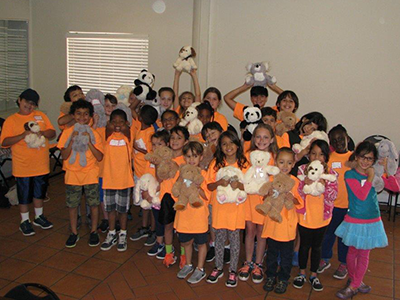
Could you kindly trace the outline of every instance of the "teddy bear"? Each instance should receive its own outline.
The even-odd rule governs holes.
[[[135,186],[135,193],[134,204],[139,205],[140,203],[141,208],[145,209],[149,209],[153,206],[151,205],[158,206],[162,203],[161,202],[159,198],[159,192],[157,192],[157,187],[158,189],[159,184],[155,177],[151,174],[149,173],[145,173],[147,174],[143,174],[137,182]],[[139,200],[141,199],[140,195],[142,191],[147,191],[152,199],[151,203],[150,203],[145,199]]]
[[[202,170],[207,170],[209,166],[209,165],[214,158],[214,154],[216,151],[216,146],[212,143],[210,143],[204,146],[203,156],[203,159],[201,160],[199,165]]]
[[[269,175],[276,175],[280,172],[278,168],[274,166],[269,166],[268,164],[271,158],[271,154],[266,151],[255,150],[250,153],[250,158],[251,166],[245,174],[244,177],[244,187],[247,194],[258,194],[260,189],[263,184],[269,180]]]
[[[243,111],[244,120],[242,121],[241,122],[240,127],[246,129],[243,133],[243,138],[246,142],[251,140],[254,129],[258,126],[259,123],[261,123],[262,114],[261,110],[258,105],[253,106],[255,107],[245,107]]]
[[[275,129],[275,133],[277,136],[281,136],[285,133],[289,131],[294,129],[297,121],[296,115],[292,112],[280,111],[277,116],[278,121],[282,121],[276,125]]]
[[[298,203],[297,199],[292,195],[291,191],[295,184],[295,181],[287,175],[282,173],[278,173],[274,178],[272,182],[268,182],[264,184],[260,190],[260,194],[266,195],[262,204],[258,204],[255,208],[257,212],[265,216],[269,216],[273,221],[280,223],[282,222],[281,212],[284,206],[289,210],[293,208],[294,204]],[[270,191],[272,191],[272,196],[270,192]]]
[[[169,179],[174,178],[179,168],[178,164],[172,160],[173,156],[173,150],[166,146],[162,146],[155,149],[154,153],[148,153],[145,155],[145,159],[150,162],[157,166],[156,171],[157,177],[162,180],[166,180]]]
[[[203,123],[197,118],[198,114],[197,108],[195,107],[201,103],[196,102],[187,108],[184,114],[182,119],[179,124],[181,126],[186,126],[188,130],[190,135],[195,135],[201,133],[201,131],[203,127]]]
[[[42,135],[38,136],[40,135],[36,134],[40,132],[40,127],[38,123],[34,121],[30,121],[24,124],[24,130],[32,132],[25,136],[24,140],[29,148],[36,148],[45,147],[46,141],[45,137]]]
[[[155,99],[157,95],[156,91],[153,90],[153,88],[155,80],[155,75],[149,72],[145,69],[143,69],[140,73],[137,79],[134,81],[135,87],[133,90],[134,95],[135,94],[136,98],[140,100],[140,101],[151,100]]]
[[[228,166],[222,168],[218,171],[216,176],[216,180],[224,179],[230,182],[226,187],[220,185],[217,188],[217,195],[216,193],[217,200],[220,204],[231,203],[241,204],[245,201],[247,197],[247,193],[237,188],[233,189],[231,185],[232,182],[237,181],[243,183],[244,178],[243,174],[241,170],[232,166]]]
[[[318,159],[309,163],[305,169],[304,175],[299,175],[298,178],[303,181],[306,177],[313,181],[310,185],[306,184],[304,185],[303,190],[304,194],[309,194],[313,196],[319,196],[325,192],[325,185],[318,181],[321,179],[332,182],[336,181],[337,177],[333,174],[327,174],[328,168],[326,163],[321,163]]]
[[[74,164],[76,160],[77,155],[79,154],[79,162],[80,166],[84,167],[87,165],[86,152],[88,149],[89,137],[82,134],[87,132],[89,134],[91,143],[94,144],[96,143],[94,135],[90,126],[85,124],[75,123],[73,132],[78,132],[78,135],[72,137],[72,135],[69,137],[64,147],[68,147],[69,143],[70,143],[72,138],[74,139],[72,146],[72,152],[69,159],[69,164]]]
[[[268,62],[260,62],[256,63],[248,63],[246,67],[247,72],[246,76],[245,81],[247,85],[257,86],[261,86],[265,87],[267,84],[272,85],[276,83],[277,81],[275,77],[268,74],[267,73],[269,70],[269,66]]]
[[[72,105],[72,102],[63,102],[61,106],[60,107],[60,112],[64,114],[64,115],[68,115],[70,113],[70,109]]]
[[[104,95],[100,90],[96,89],[92,89],[87,92],[86,97],[86,101],[90,102],[93,105],[94,109],[94,120],[97,119],[95,122],[97,128],[102,128],[106,126],[107,124],[107,118],[106,116],[104,107],[105,103]]]
[[[178,179],[173,186],[172,191],[172,195],[178,198],[178,201],[174,205],[174,210],[184,210],[189,202],[192,207],[197,208],[203,206],[203,202],[200,198],[199,191],[199,186],[203,183],[204,179],[201,173],[201,169],[199,167],[188,164],[180,165],[180,173]]]
[[[180,49],[179,54],[179,56],[175,63],[174,62],[173,67],[178,71],[184,71],[188,73],[193,69],[195,70],[197,69],[197,65],[195,63],[193,58],[197,57],[196,56],[196,53],[194,49],[190,46],[184,46]]]
[[[129,101],[129,96],[133,89],[134,88],[128,85],[121,85],[117,90],[115,94],[114,95],[117,99],[118,103],[124,103],[128,108],[130,104]]]
[[[323,131],[315,130],[310,135],[306,136],[305,135],[299,144],[294,144],[292,147],[292,149],[296,154],[301,152],[303,150],[308,147],[308,146],[314,138],[315,139],[320,140],[324,140],[328,143],[329,143],[329,139],[327,134]]]

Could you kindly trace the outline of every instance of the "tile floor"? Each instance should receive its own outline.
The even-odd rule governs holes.
[[[325,287],[323,292],[313,292],[308,284],[299,291],[291,286],[283,296],[272,293],[266,294],[262,288],[262,284],[255,285],[250,281],[240,282],[236,288],[227,288],[222,279],[216,284],[209,284],[203,281],[195,285],[190,285],[186,281],[177,279],[178,263],[168,269],[162,265],[162,261],[149,257],[146,253],[149,248],[143,245],[144,241],[128,242],[128,251],[118,253],[115,247],[104,253],[99,247],[91,248],[87,243],[89,228],[84,224],[80,230],[81,239],[74,249],[67,249],[63,246],[69,234],[67,209],[65,208],[63,174],[51,179],[49,193],[51,201],[45,204],[45,213],[54,224],[54,228],[47,231],[36,229],[36,236],[24,237],[18,230],[20,219],[17,207],[0,210],[0,297],[19,283],[30,282],[38,282],[50,287],[63,299],[84,299],[88,300],[101,299],[225,299],[238,299],[338,299],[333,295],[345,283],[331,277],[338,262],[333,260],[333,266],[322,274],[320,278]],[[387,221],[387,213],[382,213],[390,245],[384,249],[373,250],[368,272],[364,281],[373,287],[369,295],[357,295],[355,299],[400,299],[400,217],[395,223]],[[130,234],[140,225],[137,208],[133,212],[134,220],[129,222]],[[212,268],[214,263],[206,263],[207,274]],[[297,271],[294,267],[292,275],[296,275]],[[101,234],[101,239],[104,240],[105,234]]]

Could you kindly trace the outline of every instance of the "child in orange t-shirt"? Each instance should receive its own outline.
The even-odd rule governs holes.
[[[170,132],[172,128],[173,128],[179,124],[179,116],[177,112],[173,110],[167,110],[162,113],[161,118],[162,127],[169,132]]]
[[[218,186],[226,186],[231,185],[232,189],[237,189],[244,190],[243,182],[235,181],[229,181],[225,179],[216,180],[216,176],[219,169],[229,165],[238,168],[244,172],[249,166],[248,162],[243,153],[243,149],[237,134],[229,130],[224,132],[220,135],[214,161],[212,161],[208,170],[206,180],[208,189],[211,193],[210,199],[212,206],[212,225],[216,234],[215,248],[216,266],[208,277],[206,282],[215,283],[223,276],[223,265],[224,247],[227,237],[229,238],[231,255],[228,280],[226,282],[226,286],[231,287],[237,286],[237,268],[240,250],[240,236],[239,238],[240,229],[245,229],[245,204],[230,203],[220,204],[216,198],[216,191]]]
[[[3,125],[0,142],[3,148],[11,147],[12,159],[12,173],[16,180],[19,208],[22,220],[19,228],[23,235],[28,236],[34,235],[35,232],[29,219],[29,209],[28,204],[34,202],[35,218],[32,224],[46,230],[52,228],[53,224],[47,220],[43,213],[43,201],[46,196],[46,192],[48,184],[49,164],[49,144],[48,140],[54,138],[56,133],[54,128],[46,115],[42,112],[34,109],[38,106],[40,98],[37,92],[31,89],[28,89],[21,93],[17,101],[19,111],[6,119]],[[34,121],[40,126],[40,130],[36,135],[45,137],[45,143],[44,147],[30,148],[24,140],[26,136],[33,133],[25,126],[26,122]]]
[[[280,93],[277,99],[276,104],[277,105],[272,108],[278,112],[280,111],[284,111],[294,113],[296,112],[299,106],[299,100],[297,96],[294,92],[289,90],[285,90]]]
[[[76,85],[74,85],[69,87],[66,91],[64,95],[64,101],[67,102],[75,102],[80,99],[81,99],[85,100],[85,96],[80,86]],[[59,126],[60,130],[63,130],[75,124],[75,122],[74,117],[70,114],[64,114],[64,113],[60,111],[60,114],[57,121]]]
[[[129,207],[131,197],[132,189],[134,185],[132,170],[132,148],[130,136],[130,131],[126,113],[123,110],[117,109],[111,113],[109,121],[106,128],[106,141],[104,145],[104,153],[102,179],[102,187],[104,191],[104,206],[109,218],[109,231],[105,240],[101,246],[101,250],[109,250],[113,246],[118,243],[117,250],[121,252],[127,250],[127,214]],[[118,236],[115,228],[117,211],[118,212],[121,229]]]
[[[72,147],[74,140],[78,133],[72,126],[64,130],[59,140],[58,147],[61,151],[64,160],[66,192],[66,203],[69,210],[70,226],[72,231],[66,243],[66,248],[71,248],[75,247],[79,237],[77,230],[77,210],[84,190],[86,197],[86,203],[90,206],[92,223],[91,231],[89,241],[89,246],[95,247],[100,243],[97,231],[98,219],[99,193],[98,182],[99,170],[99,166],[98,162],[103,159],[103,142],[97,131],[91,129],[95,140],[91,140],[89,133],[83,133],[89,140],[85,154],[86,158],[86,166],[81,166],[78,156],[72,164],[69,160],[72,153]],[[70,112],[74,117],[76,123],[89,126],[92,116],[93,118],[94,109],[91,103],[84,100],[78,100],[72,104]],[[77,156],[82,155],[78,153]]]
[[[262,122],[271,126],[272,127],[274,132],[275,132],[275,128],[277,123],[277,113],[273,108],[269,107],[265,107],[261,109],[262,115]],[[284,140],[281,136],[275,135],[275,137],[278,149],[284,147],[290,147],[290,145],[288,141]]]
[[[191,276],[187,281],[193,284],[200,282],[206,275],[204,268],[204,266],[207,250],[207,246],[206,245],[208,237],[207,230],[208,232],[208,201],[205,192],[207,188],[204,180],[203,182],[198,188],[200,197],[204,202],[201,207],[193,208],[189,203],[184,210],[177,211],[175,216],[174,227],[177,231],[179,240],[185,251],[186,263],[178,273],[176,277],[183,279],[193,272]],[[203,153],[204,149],[201,143],[193,141],[186,144],[183,148],[183,153],[186,164],[192,165],[198,167],[203,157]],[[198,249],[198,263],[197,268],[194,268],[192,264],[193,242],[197,243]],[[202,170],[202,176],[206,176],[206,171]]]
[[[291,271],[293,254],[294,242],[296,236],[298,219],[296,209],[301,209],[304,204],[303,199],[299,196],[298,191],[299,180],[289,173],[295,164],[295,154],[289,147],[283,147],[278,150],[275,162],[275,164],[280,170],[280,172],[289,176],[295,181],[295,186],[292,188],[291,192],[298,202],[293,209],[288,210],[284,206],[281,212],[282,222],[280,223],[274,221],[267,216],[264,219],[264,225],[261,237],[267,239],[268,250],[266,260],[267,269],[266,270],[267,279],[263,287],[266,292],[274,290],[275,293],[282,294],[286,292]],[[278,272],[278,259],[280,256],[280,267]]]
[[[221,106],[222,102],[222,98],[221,93],[218,88],[213,87],[209,87],[211,88],[206,89],[203,94],[203,102],[208,101],[213,109],[214,110],[214,114],[213,121],[218,122],[221,126],[223,129],[223,131],[226,131],[228,127],[228,122],[225,116],[222,114],[218,112],[218,108]]]

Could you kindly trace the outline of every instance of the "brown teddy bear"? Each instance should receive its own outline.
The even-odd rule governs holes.
[[[281,122],[276,125],[276,135],[281,136],[288,131],[293,130],[295,126],[297,119],[295,114],[290,112],[282,111],[278,113],[278,118]]]
[[[216,146],[213,144],[208,144],[208,145],[204,147],[203,158],[200,162],[200,165],[199,165],[202,170],[207,170],[209,166],[209,165],[214,158],[214,154],[216,151]]]
[[[199,192],[199,186],[203,183],[204,179],[201,174],[201,170],[199,167],[187,164],[180,166],[180,174],[178,179],[173,186],[172,190],[172,194],[174,197],[178,197],[178,201],[174,205],[174,210],[181,210],[185,209],[188,203],[193,207],[197,208],[202,206],[204,202],[200,199]]]
[[[69,114],[72,103],[73,102],[64,102],[60,107],[60,113],[61,111],[64,115],[68,115]]]
[[[157,166],[156,170],[156,174],[159,179],[164,180],[170,179],[174,177],[179,169],[178,164],[172,160],[173,156],[173,150],[166,146],[158,147],[153,153],[148,153],[145,155],[145,159],[150,162]]]
[[[265,216],[267,215],[274,221],[280,223],[282,222],[281,211],[284,205],[288,210],[293,209],[294,205],[298,203],[297,199],[290,193],[296,182],[289,176],[282,173],[275,176],[272,182],[268,182],[263,185],[260,189],[260,194],[265,195],[263,203],[255,206],[256,211]]]

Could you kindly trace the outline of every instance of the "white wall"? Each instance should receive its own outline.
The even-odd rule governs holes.
[[[25,20],[29,21],[30,17],[30,15],[29,0],[0,0],[0,19],[11,20]]]
[[[288,0],[270,1],[258,0],[219,0],[211,2],[211,13],[208,86],[217,86],[223,94],[244,83],[245,63],[266,60],[271,62],[271,74],[277,77],[279,87],[295,91],[300,99],[299,117],[308,112],[316,110],[322,112],[328,120],[330,127],[342,123],[356,142],[372,134],[378,133],[386,135],[394,141],[400,149],[400,98],[400,18],[400,2],[384,0],[359,1],[335,0],[304,0],[300,1]],[[241,101],[249,103],[249,92],[237,98]],[[277,97],[271,91],[268,104],[274,105]],[[229,109],[225,105],[221,110],[230,115]]]
[[[172,65],[178,56],[178,52],[181,46],[192,43],[193,1],[179,1],[169,0],[165,1],[167,6],[166,11],[162,14],[157,14],[153,11],[151,6],[154,1],[136,0],[115,0],[111,1],[105,0],[36,0],[31,1],[32,13],[33,51],[33,85],[41,96],[41,108],[46,110],[55,126],[63,95],[67,87],[66,62],[66,32],[71,31],[104,32],[122,32],[138,34],[148,34],[150,42],[149,49],[149,70],[156,75],[156,90],[162,86],[172,86],[174,72]],[[182,76],[182,91],[189,88],[189,76]]]

